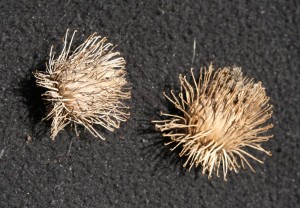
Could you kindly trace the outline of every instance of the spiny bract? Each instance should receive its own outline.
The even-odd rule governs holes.
[[[189,167],[201,165],[203,174],[207,172],[210,179],[214,170],[219,177],[220,166],[223,171],[224,181],[229,170],[234,170],[236,173],[241,166],[245,169],[245,163],[251,170],[255,171],[248,161],[247,157],[251,158],[261,163],[263,162],[247,152],[246,147],[261,151],[271,156],[271,153],[261,147],[261,143],[266,141],[273,136],[260,135],[274,126],[271,124],[264,124],[272,115],[272,106],[268,104],[269,100],[261,83],[254,83],[253,79],[249,79],[242,76],[241,69],[237,67],[220,69],[215,72],[211,64],[208,69],[201,67],[199,80],[197,82],[192,71],[193,84],[189,83],[185,76],[179,75],[181,91],[177,97],[172,90],[170,98],[164,93],[165,97],[179,109],[181,113],[180,115],[174,115],[162,113],[168,119],[159,121],[154,121],[157,130],[163,132],[163,136],[171,139],[166,145],[175,143],[173,150],[178,147],[182,148],[180,153],[180,157],[186,155],[187,159],[184,165]]]
[[[36,78],[37,85],[48,89],[43,95],[44,100],[48,102],[47,109],[47,115],[45,119],[52,119],[51,130],[51,138],[54,139],[58,132],[70,123],[83,125],[96,137],[104,138],[94,129],[93,124],[98,124],[111,131],[119,127],[121,121],[125,121],[129,115],[127,111],[128,107],[121,101],[130,98],[130,88],[126,87],[127,83],[125,77],[126,73],[125,68],[125,59],[119,56],[119,52],[113,52],[113,48],[111,43],[106,43],[107,39],[96,35],[96,33],[90,36],[87,40],[71,53],[70,49],[76,30],[73,34],[69,44],[67,43],[68,39],[68,32],[67,30],[64,41],[64,46],[61,53],[57,59],[54,59],[53,47],[51,46],[49,63],[46,68],[46,72],[36,71],[34,74]]]

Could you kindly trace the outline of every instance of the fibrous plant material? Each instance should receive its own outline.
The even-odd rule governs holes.
[[[56,59],[54,58],[53,47],[51,47],[50,54],[49,63],[46,68],[46,72],[38,71],[34,73],[37,85],[48,89],[42,96],[47,103],[47,115],[44,119],[52,119],[51,130],[51,138],[54,139],[58,132],[70,123],[74,124],[76,131],[76,124],[81,124],[95,136],[104,139],[96,130],[92,125],[98,124],[111,131],[119,127],[121,121],[126,121],[129,115],[128,110],[129,107],[122,102],[132,96],[126,80],[125,61],[118,52],[113,52],[114,48],[111,43],[107,43],[107,39],[99,37],[96,33],[92,35],[82,44],[71,53],[70,49],[76,30],[73,34],[68,44],[68,32],[67,30],[64,41],[64,46],[60,55]]]
[[[180,157],[186,156],[184,167],[202,166],[202,174],[208,173],[209,179],[215,170],[218,177],[221,168],[225,181],[229,169],[236,172],[242,167],[245,169],[247,165],[253,172],[254,170],[247,158],[251,158],[261,163],[264,163],[246,150],[254,149],[265,153],[270,156],[272,154],[261,147],[261,143],[266,141],[273,136],[267,136],[263,134],[274,125],[265,123],[272,115],[272,107],[269,103],[269,97],[267,97],[265,90],[260,82],[256,83],[251,79],[242,76],[241,68],[236,67],[219,69],[215,72],[211,64],[208,68],[201,68],[199,80],[196,80],[192,70],[192,85],[188,82],[185,76],[179,75],[181,91],[177,97],[172,90],[169,97],[164,93],[165,97],[179,110],[180,114],[176,115],[161,113],[167,119],[159,121],[154,121],[157,130],[163,132],[163,136],[171,139],[165,145],[175,144],[171,150],[181,147]]]

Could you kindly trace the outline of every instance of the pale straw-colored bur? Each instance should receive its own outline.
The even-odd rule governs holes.
[[[42,96],[47,103],[47,115],[44,119],[52,119],[51,130],[51,138],[54,139],[58,133],[67,125],[71,123],[75,126],[75,131],[77,124],[82,125],[92,133],[96,137],[104,139],[93,126],[98,124],[111,131],[119,127],[121,121],[126,121],[129,115],[128,111],[129,107],[122,102],[131,97],[131,90],[127,86],[125,66],[125,60],[120,56],[119,52],[114,52],[112,43],[107,43],[107,38],[102,38],[96,34],[91,35],[87,40],[72,52],[69,51],[76,31],[73,34],[68,44],[68,30],[64,39],[64,46],[60,55],[55,59],[53,51],[53,47],[51,47],[49,63],[46,68],[46,72],[38,71],[34,73],[37,85],[48,89]]]
[[[202,166],[202,174],[208,173],[208,177],[211,178],[214,171],[218,177],[221,169],[225,180],[229,170],[234,170],[236,173],[241,167],[245,169],[248,166],[253,172],[254,170],[248,159],[250,158],[260,163],[264,163],[247,151],[253,149],[272,155],[262,147],[261,143],[266,142],[273,135],[265,135],[266,131],[274,126],[273,125],[264,123],[272,116],[272,107],[269,103],[269,97],[267,97],[265,90],[260,82],[256,83],[251,79],[242,76],[241,68],[237,67],[214,70],[212,64],[207,68],[201,68],[200,73],[200,77],[196,80],[192,70],[192,83],[188,82],[185,76],[179,75],[181,91],[177,97],[171,90],[170,96],[164,94],[167,99],[179,110],[180,114],[176,115],[161,113],[167,119],[158,121],[154,121],[157,130],[161,131],[170,141],[166,145],[174,144],[175,146],[171,150],[180,148],[180,157],[184,156],[187,158],[184,164],[184,167]]]

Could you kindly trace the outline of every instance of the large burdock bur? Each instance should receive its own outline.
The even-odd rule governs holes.
[[[179,75],[181,91],[177,97],[172,90],[169,97],[164,93],[165,97],[181,112],[177,115],[162,113],[166,120],[154,121],[157,130],[163,132],[163,136],[169,139],[166,145],[173,144],[176,146],[170,150],[178,148],[181,150],[179,157],[186,156],[186,161],[184,167],[202,166],[203,174],[208,173],[209,179],[215,170],[218,177],[221,168],[225,181],[229,169],[237,172],[242,166],[245,170],[246,166],[255,171],[248,160],[250,158],[261,163],[263,162],[248,152],[251,149],[261,151],[269,155],[272,155],[262,147],[261,143],[268,141],[272,136],[265,135],[266,131],[274,126],[273,125],[264,123],[272,116],[272,107],[269,103],[269,97],[267,97],[265,90],[260,82],[256,83],[251,79],[242,76],[241,69],[237,67],[220,69],[215,72],[211,64],[208,68],[201,68],[200,73],[200,77],[196,80],[192,70],[192,85],[188,82],[185,76]]]
[[[121,121],[126,121],[129,115],[128,111],[128,107],[123,101],[131,97],[130,89],[125,78],[126,73],[125,68],[125,59],[119,56],[119,52],[114,52],[112,44],[106,42],[107,38],[102,38],[96,34],[91,35],[87,40],[72,52],[69,51],[76,31],[73,34],[68,45],[68,30],[64,39],[64,46],[61,53],[56,60],[51,46],[49,62],[46,67],[46,72],[38,71],[34,73],[37,85],[46,88],[47,91],[42,95],[47,104],[47,114],[45,119],[52,119],[51,130],[51,138],[54,139],[60,130],[70,123],[74,124],[76,131],[76,124],[82,125],[91,132],[94,136],[104,139],[97,131],[93,125],[98,124],[111,131],[119,127]]]

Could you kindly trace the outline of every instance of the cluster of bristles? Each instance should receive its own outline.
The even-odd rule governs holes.
[[[113,52],[112,44],[106,42],[106,38],[102,38],[94,34],[92,35],[71,54],[70,49],[75,32],[73,34],[69,44],[68,43],[68,30],[64,40],[64,46],[62,51],[58,58],[54,60],[54,55],[51,47],[49,63],[45,72],[36,71],[34,74],[37,79],[37,84],[47,89],[43,96],[48,103],[47,107],[48,111],[46,119],[52,119],[51,137],[54,139],[58,132],[71,122],[76,128],[76,124],[80,124],[87,128],[94,136],[104,139],[96,130],[92,124],[98,124],[111,131],[119,127],[121,121],[125,121],[128,116],[127,109],[129,108],[121,101],[130,98],[130,89],[125,87],[127,83],[124,76],[126,75],[124,58],[120,57],[118,52]]]
[[[225,181],[229,169],[237,172],[239,168],[247,166],[254,171],[253,167],[248,163],[247,157],[251,158],[261,163],[263,162],[247,152],[246,148],[250,148],[264,152],[270,156],[270,152],[261,147],[261,143],[266,141],[273,136],[260,135],[272,127],[272,124],[261,126],[272,116],[271,105],[268,104],[269,99],[266,95],[265,90],[260,83],[256,83],[252,80],[242,76],[241,69],[237,67],[220,69],[214,72],[211,64],[208,69],[201,69],[198,81],[195,78],[192,71],[192,85],[188,82],[185,76],[180,75],[181,91],[177,97],[171,90],[171,97],[164,94],[169,101],[172,102],[181,113],[180,115],[173,115],[162,113],[168,119],[159,121],[154,121],[158,130],[163,132],[163,136],[171,140],[165,145],[176,144],[172,150],[179,147],[181,148],[180,157],[186,156],[186,161],[183,165],[191,167],[201,165],[204,173],[208,171],[208,176],[211,177],[214,170],[219,177],[219,170],[222,168]]]
[[[177,97],[171,90],[171,96],[164,95],[182,114],[176,115],[161,113],[168,119],[159,121],[154,121],[158,130],[163,132],[163,136],[170,140],[165,145],[176,144],[174,148],[181,148],[180,157],[184,156],[187,158],[184,166],[192,167],[202,165],[203,173],[208,172],[208,177],[212,176],[214,170],[218,175],[222,168],[225,181],[229,169],[237,172],[239,168],[247,166],[254,171],[247,158],[251,158],[261,163],[259,159],[247,152],[247,148],[258,150],[270,155],[268,151],[261,147],[261,143],[267,141],[271,136],[262,134],[272,127],[272,124],[263,125],[272,115],[271,107],[268,103],[269,99],[266,95],[265,90],[260,83],[256,83],[252,80],[242,76],[241,69],[237,67],[220,69],[215,72],[211,64],[208,69],[201,67],[199,79],[196,80],[192,70],[192,85],[188,82],[185,76],[180,75],[181,91]],[[125,121],[129,117],[128,108],[122,101],[129,99],[131,94],[126,81],[125,61],[118,53],[113,51],[112,44],[106,43],[106,39],[93,34],[81,45],[71,53],[70,50],[75,31],[68,45],[68,30],[64,40],[64,46],[60,55],[55,59],[51,47],[49,63],[45,72],[38,71],[34,73],[38,85],[47,89],[43,96],[47,103],[47,115],[45,119],[52,119],[51,130],[51,136],[53,140],[61,129],[70,123],[74,125],[81,124],[95,136],[103,138],[92,125],[97,124],[111,131],[119,127],[121,121]]]

